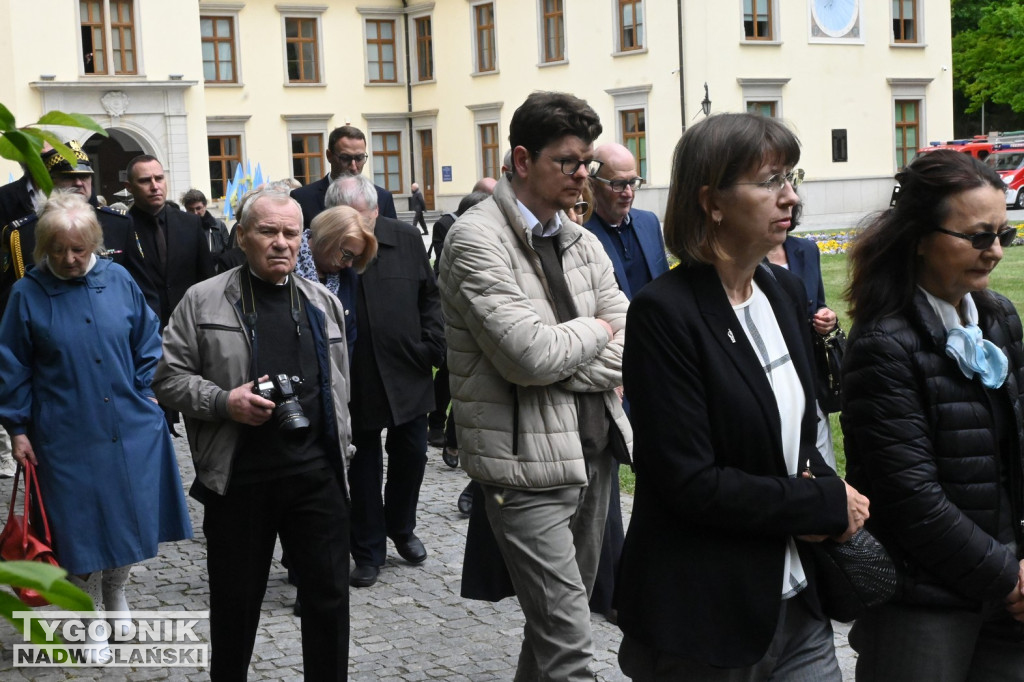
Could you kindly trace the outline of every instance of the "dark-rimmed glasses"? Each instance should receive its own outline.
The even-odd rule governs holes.
[[[572,158],[559,158],[548,156],[548,158],[560,165],[560,169],[563,174],[569,176],[575,175],[581,167],[585,167],[588,175],[591,176],[595,175],[603,165],[603,162],[591,159],[583,160]],[[543,155],[538,150],[536,155]]]
[[[340,262],[344,264],[353,262],[358,256],[354,253],[344,248],[340,248],[341,257]]]
[[[780,173],[774,174],[764,181],[756,182],[736,182],[735,185],[755,185],[763,188],[771,192],[784,189],[787,182],[795,188],[803,182],[805,174],[803,169],[795,169],[787,173]]]
[[[972,248],[979,250],[987,250],[994,244],[997,238],[1002,247],[1009,247],[1015,238],[1017,233],[1016,228],[1012,227],[1008,227],[997,232],[984,231],[971,234],[967,234],[948,230],[936,227],[934,231],[970,241]]]
[[[353,155],[334,153],[335,157],[340,161],[342,165],[347,165],[353,162],[362,163],[366,161],[368,157],[368,155],[364,153]]]
[[[644,178],[638,176],[627,180],[623,179],[613,180],[604,179],[595,175],[591,175],[592,179],[600,182],[610,187],[614,192],[619,193],[623,192],[627,187],[634,191],[638,191],[646,182]]]

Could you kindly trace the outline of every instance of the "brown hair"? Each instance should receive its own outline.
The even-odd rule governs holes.
[[[675,148],[672,164],[672,175],[665,218],[664,233],[666,248],[685,265],[713,262],[722,258],[716,232],[712,227],[701,200],[702,189],[706,187],[710,195],[730,187],[746,173],[773,159],[788,167],[795,165],[800,157],[799,140],[785,125],[773,118],[747,113],[724,113],[711,116],[686,130]],[[794,210],[794,224],[798,216],[798,205]]]
[[[951,150],[937,150],[918,157],[894,177],[900,184],[894,207],[878,214],[856,239],[849,253],[850,283],[845,296],[850,303],[849,315],[856,322],[867,322],[904,309],[914,300],[919,266],[917,252],[919,243],[923,237],[944,223],[949,211],[949,198],[962,192],[986,186],[1004,192],[1005,186],[998,173],[991,167],[967,154]]]

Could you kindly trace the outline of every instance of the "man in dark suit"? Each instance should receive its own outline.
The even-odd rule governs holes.
[[[135,200],[129,214],[133,219],[144,270],[149,279],[149,291],[143,290],[160,319],[162,330],[166,325],[172,312],[190,286],[214,274],[213,262],[199,217],[167,206],[166,177],[161,163],[154,156],[143,155],[132,158],[127,167],[127,181],[125,185]]]
[[[612,262],[619,286],[629,299],[645,284],[668,270],[663,237],[659,220],[653,212],[632,208],[636,193],[644,183],[644,179],[637,175],[635,159],[629,149],[620,144],[608,143],[595,149],[595,160],[603,162],[599,173],[590,179],[594,200],[594,213],[584,226],[600,239]]]
[[[410,210],[414,211],[414,215],[413,226],[421,229],[423,235],[429,235],[424,218],[424,212],[426,209],[426,203],[417,183],[412,183],[411,188],[411,195],[409,199],[409,204]]]
[[[602,163],[598,174],[589,178],[594,201],[593,215],[584,226],[598,237],[612,262],[617,283],[629,300],[643,286],[668,270],[668,266],[660,222],[654,213],[633,208],[634,197],[645,181],[636,173],[636,162],[628,148],[615,142],[596,147],[593,158]],[[612,598],[619,560],[624,540],[618,481],[616,476],[612,483],[610,504],[598,572],[590,601],[591,611],[604,614],[614,621]],[[624,408],[629,415],[628,402],[624,402]]]
[[[433,407],[432,368],[443,363],[445,348],[439,294],[420,234],[412,225],[377,215],[375,186],[364,175],[342,176],[326,194],[326,206],[347,205],[359,211],[373,227],[378,244],[377,258],[360,277],[357,305],[357,333],[351,365],[352,395],[350,406],[355,453],[349,472],[352,505],[351,528],[351,550],[356,566],[350,577],[351,586],[367,587],[375,583],[386,557],[387,537],[392,539],[400,556],[414,565],[424,561],[428,553],[414,532],[419,492],[426,465],[427,414]],[[382,430],[387,428],[388,476],[382,500],[383,469]]]
[[[0,187],[0,226],[4,226],[13,221],[35,212],[36,206],[45,196],[40,189],[36,187],[29,174],[26,172],[21,178]]]
[[[329,136],[326,156],[332,171],[322,179],[292,191],[291,195],[300,205],[303,211],[304,227],[308,230],[312,221],[325,207],[325,194],[332,181],[345,174],[356,175],[361,174],[367,159],[365,134],[356,127],[346,125],[333,129]],[[380,215],[387,218],[398,219],[393,197],[389,191],[381,187],[374,185],[377,198],[377,210]]]

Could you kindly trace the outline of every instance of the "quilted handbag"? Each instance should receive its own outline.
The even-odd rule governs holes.
[[[900,589],[901,579],[894,562],[882,544],[863,527],[845,543],[837,543],[831,540],[810,544],[813,549],[817,579],[818,593],[824,612],[829,618],[842,622],[853,621],[871,607],[885,603],[894,597]]]
[[[54,566],[60,566],[52,549],[52,542],[48,522],[39,489],[39,485],[34,465],[27,460],[24,465],[19,465],[15,477],[10,503],[8,520],[0,536],[0,558],[8,561],[21,560],[47,563]],[[11,587],[21,601],[30,606],[43,606],[49,602],[36,591],[31,589]],[[23,511],[23,515],[16,514],[16,504],[19,482],[23,470],[25,477],[25,489]],[[30,520],[30,510],[33,498],[37,506],[38,519],[42,526],[42,534],[39,533]]]

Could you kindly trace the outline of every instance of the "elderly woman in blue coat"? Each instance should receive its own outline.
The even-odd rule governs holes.
[[[157,405],[149,384],[161,353],[159,322],[126,269],[95,255],[103,249],[101,229],[92,207],[80,196],[57,191],[42,208],[36,230],[35,267],[16,283],[0,325],[0,423],[11,433],[14,458],[21,464],[28,460],[36,465],[58,560],[101,610],[128,612],[124,591],[131,565],[157,555],[159,542],[191,538],[192,533],[174,452],[161,408]],[[92,641],[100,663],[110,655],[104,641]]]

